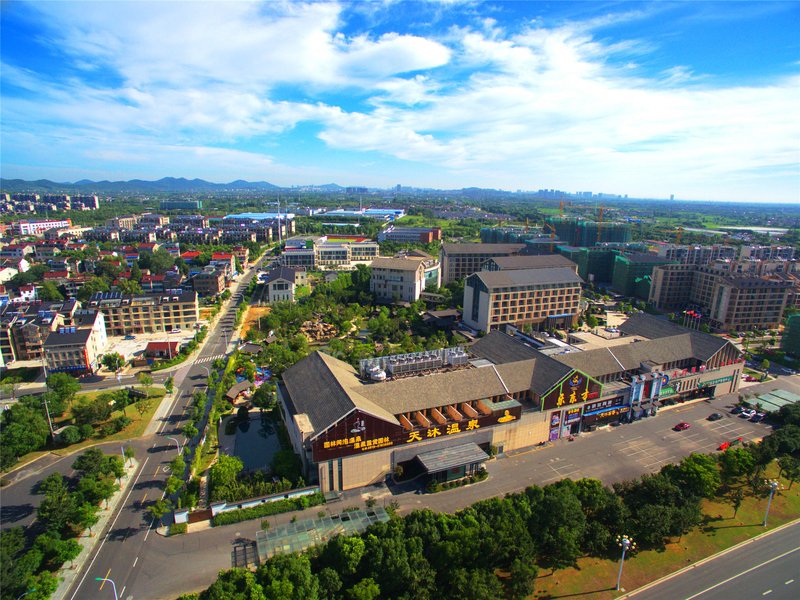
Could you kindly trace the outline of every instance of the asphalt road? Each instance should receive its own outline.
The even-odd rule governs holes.
[[[630,594],[631,598],[653,600],[722,600],[743,599],[794,600],[800,596],[800,522],[723,554],[711,560],[670,577],[655,585]]]

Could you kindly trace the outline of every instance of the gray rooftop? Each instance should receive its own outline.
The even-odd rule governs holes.
[[[496,255],[516,253],[526,248],[526,244],[499,244],[477,243],[443,243],[442,248],[445,254],[498,254]]]
[[[422,453],[417,455],[417,458],[428,473],[434,473],[444,471],[453,468],[486,461],[489,457],[476,443],[467,443],[455,446]]]
[[[532,255],[495,257],[487,260],[487,262],[494,262],[500,270],[536,269],[558,267],[567,267],[574,270],[578,267],[574,262],[559,254],[551,255]]]
[[[572,268],[564,267],[545,268],[499,271],[480,271],[473,275],[479,278],[489,289],[503,287],[512,287],[526,285],[579,284],[583,281]]]

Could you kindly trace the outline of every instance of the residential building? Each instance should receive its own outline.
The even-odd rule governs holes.
[[[737,331],[778,327],[784,312],[794,294],[795,280],[783,273],[774,273],[762,276],[741,274],[735,269],[738,263],[718,264],[705,266],[683,265],[663,265],[653,269],[653,284],[650,291],[649,300],[655,307],[664,310],[678,311],[688,308],[695,308],[712,329],[720,331]]]
[[[679,264],[705,265],[718,260],[734,260],[737,258],[738,250],[735,246],[723,245],[684,245],[664,244],[658,246],[656,250],[657,255]]]
[[[353,269],[358,263],[367,264],[379,256],[380,247],[377,243],[369,240],[347,241],[329,241],[328,237],[305,236],[287,239],[286,246],[280,257],[280,264],[284,266],[309,270],[320,270],[324,269],[347,270]]]
[[[188,199],[181,200],[169,199],[169,200],[160,200],[160,210],[198,210],[202,208],[202,200],[186,200]]]
[[[192,282],[193,288],[199,296],[206,297],[213,297],[223,292],[226,288],[226,281],[225,270],[222,268],[217,268],[213,266],[208,266],[202,272],[195,274],[192,278]]]
[[[417,301],[425,288],[425,271],[422,258],[398,258],[378,257],[371,262],[370,290],[380,302],[401,302],[412,303]]]
[[[281,266],[269,272],[266,283],[267,291],[267,303],[271,304],[277,302],[285,301],[294,302],[295,300],[298,273],[302,273],[305,278],[305,272],[286,267]]]
[[[580,315],[581,279],[571,267],[552,267],[537,269],[497,271],[481,271],[468,276],[465,282],[463,308],[463,322],[474,329],[486,332],[509,325],[537,329],[568,328],[575,325]]]
[[[9,303],[0,306],[0,351],[6,364],[19,360],[40,360],[42,356],[42,350],[43,344],[50,332],[61,326],[72,323],[73,316],[79,305],[75,300],[53,302]]]
[[[153,341],[147,343],[145,350],[145,357],[148,358],[171,359],[179,354],[181,346],[180,341]]]
[[[140,215],[125,215],[111,218],[107,220],[106,224],[108,228],[119,230],[131,230],[135,228],[139,222],[141,217]]]
[[[103,312],[84,310],[75,311],[73,325],[59,327],[49,334],[44,344],[44,354],[48,372],[68,372],[74,374],[94,373],[100,367],[100,358],[105,351],[108,343]]]
[[[603,243],[618,243],[623,244],[631,241],[631,229],[629,223],[602,221],[589,221],[573,217],[547,217],[545,221],[548,229],[554,232],[557,238],[567,245],[582,247],[589,247]]]
[[[140,216],[139,225],[144,227],[153,228],[163,227],[170,224],[170,218],[169,216],[152,213],[145,213]]]
[[[398,227],[390,225],[379,233],[376,240],[379,242],[390,241],[400,243],[430,243],[442,240],[442,231],[440,227],[421,228],[403,227]]]
[[[58,229],[70,227],[72,223],[70,219],[62,220],[25,221],[20,221],[12,223],[12,229],[16,235],[25,236],[37,236],[41,235],[46,231],[50,229]]]
[[[102,311],[106,317],[106,327],[110,335],[124,335],[145,333],[168,332],[174,329],[193,329],[199,318],[198,294],[194,291],[168,290],[163,293],[126,295],[116,292],[105,292],[93,294],[88,303],[89,308]]]
[[[635,297],[646,301],[649,297],[653,269],[658,266],[670,263],[670,260],[653,254],[633,253],[629,254],[618,254],[615,258],[612,280],[612,289],[627,297]]]
[[[174,228],[182,227],[183,228],[209,228],[209,219],[202,215],[177,215],[172,217],[171,218],[171,226]]]
[[[468,276],[481,270],[484,262],[489,259],[495,257],[520,255],[525,248],[525,244],[494,244],[472,243],[443,243],[440,252],[440,261],[442,277],[441,282],[443,286]]]
[[[754,246],[741,246],[739,258],[743,259],[766,260],[793,260],[795,257],[795,249],[791,246],[780,246],[776,245],[764,246]]]

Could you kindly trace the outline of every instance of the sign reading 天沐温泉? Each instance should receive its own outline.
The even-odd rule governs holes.
[[[522,406],[518,405],[509,409],[499,410],[487,415],[480,413],[475,418],[467,417],[458,422],[452,421],[442,424],[432,422],[426,427],[417,427],[410,430],[358,410],[354,411],[312,440],[312,453],[314,462],[319,462],[394,446],[402,446],[476,431],[484,427],[516,421],[521,417]]]
[[[578,404],[601,397],[600,396],[602,384],[578,371],[572,371],[569,375],[560,382],[542,397],[542,411]]]

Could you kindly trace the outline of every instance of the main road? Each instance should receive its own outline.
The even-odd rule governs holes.
[[[629,594],[628,598],[655,600],[721,600],[740,599],[794,600],[800,597],[800,521],[760,538],[741,545],[714,558],[688,568]]]
[[[93,550],[85,570],[65,596],[68,600],[113,598],[112,589],[96,581],[96,577],[109,578],[115,582],[120,599],[149,598],[158,585],[153,579],[153,574],[145,565],[166,554],[171,554],[176,545],[154,532],[155,526],[145,511],[148,505],[162,498],[170,462],[176,455],[176,445],[170,438],[182,439],[180,432],[194,392],[205,390],[210,363],[213,358],[228,354],[232,346],[236,311],[243,300],[242,295],[261,263],[272,258],[267,254],[240,277],[229,304],[214,326],[210,329],[204,346],[194,361],[174,372],[175,390],[172,402],[162,417],[155,432],[133,441],[140,464],[138,471],[133,474],[134,484],[115,512],[100,542]],[[169,561],[173,568],[191,569],[196,563],[187,555],[180,565]]]

